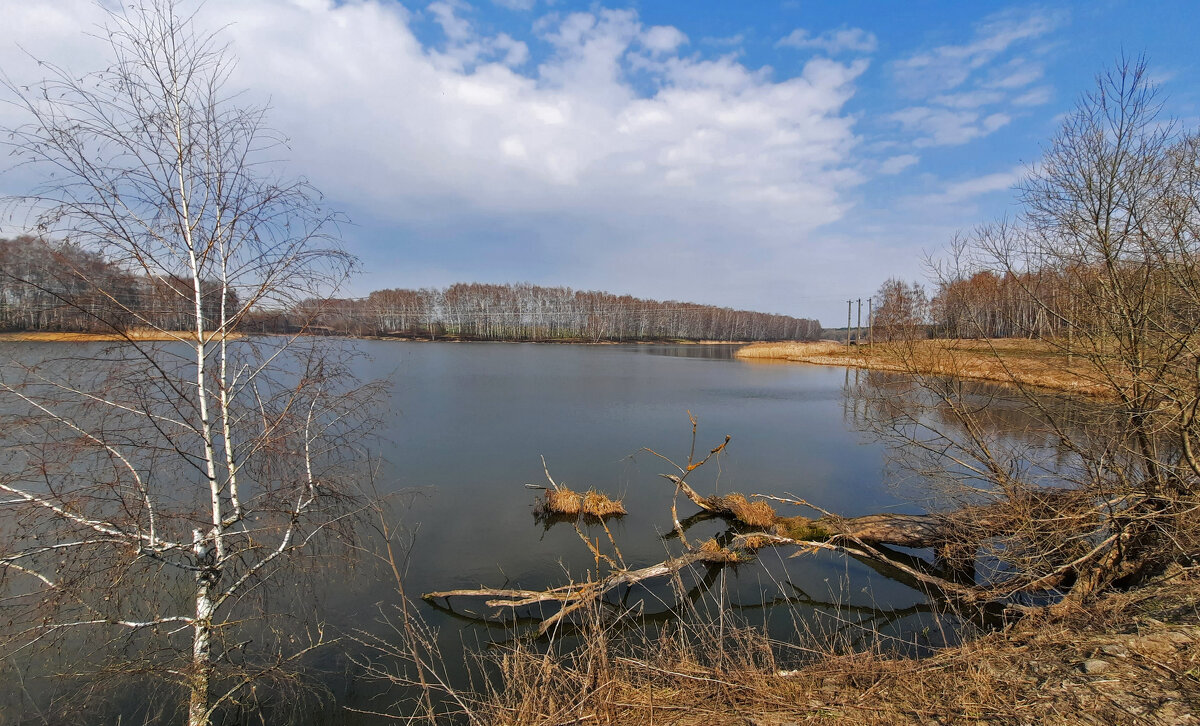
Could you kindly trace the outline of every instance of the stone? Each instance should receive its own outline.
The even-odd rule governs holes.
[[[1090,675],[1102,673],[1108,670],[1111,666],[1108,662],[1098,659],[1089,659],[1080,664],[1079,669],[1082,672]]]

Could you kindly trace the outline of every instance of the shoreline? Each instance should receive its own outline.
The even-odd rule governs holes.
[[[918,341],[914,344],[902,342],[882,342],[869,346],[847,346],[839,342],[824,341],[809,343],[752,343],[734,352],[735,357],[747,361],[767,363],[796,363],[859,368],[899,373],[921,373],[1016,386],[1026,386],[1064,393],[1094,397],[1111,396],[1111,388],[1095,377],[1078,361],[1069,365],[1064,355],[1045,343],[1026,339],[950,340],[931,339]]]
[[[304,337],[327,337],[333,339],[364,340],[392,342],[437,343],[496,343],[592,345],[717,345],[740,346],[751,345],[756,341],[730,341],[673,339],[659,340],[630,340],[626,341],[571,339],[529,340],[498,340],[466,338],[451,336],[433,339],[422,337],[364,335],[332,335],[300,334]],[[0,332],[0,343],[9,342],[169,342],[194,339],[194,331],[133,330],[125,334],[53,331]],[[238,339],[250,337],[292,335],[285,333],[232,333],[230,339]]]
[[[33,343],[68,342],[73,343],[102,342],[177,342],[195,340],[195,331],[130,330],[124,333],[108,333],[49,331],[0,332],[0,342]],[[248,336],[240,333],[231,333],[228,339],[240,339]]]
[[[938,649],[922,659],[872,650],[846,652],[834,644],[812,646],[813,659],[792,670],[780,670],[773,660],[762,663],[745,654],[741,667],[723,668],[695,662],[658,664],[645,657],[616,657],[611,680],[617,687],[591,701],[579,699],[576,711],[584,720],[645,726],[663,722],[663,713],[679,714],[670,723],[686,726],[714,723],[750,723],[772,726],[802,723],[833,726],[848,723],[884,726],[937,724],[1194,724],[1200,688],[1195,665],[1200,657],[1200,628],[1196,624],[1200,591],[1194,572],[1175,571],[1138,590],[1108,593],[1088,605],[1041,612],[1005,628]],[[513,724],[543,724],[547,721],[517,717]],[[543,656],[537,656],[531,667],[543,668]],[[576,670],[574,685],[589,676]],[[745,650],[757,643],[748,638]]]

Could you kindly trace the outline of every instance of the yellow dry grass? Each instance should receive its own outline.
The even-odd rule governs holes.
[[[783,517],[777,519],[774,525],[775,533],[795,540],[826,540],[833,536],[833,532],[829,528],[814,520],[801,516]]]
[[[707,560],[711,562],[718,559],[730,562],[734,562],[738,561],[739,557],[737,553],[725,548],[714,538],[710,538],[701,544],[700,551],[705,553],[714,559]]]
[[[721,498],[721,504],[728,509],[740,521],[750,526],[759,527],[769,527],[774,523],[777,517],[776,512],[767,502],[760,500],[748,501],[745,496],[739,493],[732,493]]]
[[[1200,629],[1195,625],[1200,608],[1200,581],[1187,577],[1129,593],[1113,593],[1078,611],[1043,614],[915,660],[880,650],[854,651],[862,635],[800,631],[791,645],[773,642],[757,630],[682,619],[675,629],[688,636],[639,641],[608,631],[590,632],[575,651],[551,653],[520,646],[506,652],[501,663],[502,684],[479,702],[480,721],[515,726],[558,726],[565,723],[696,726],[711,724],[754,724],[761,726],[863,724],[868,725],[993,724],[1192,724],[1200,711]],[[807,661],[795,662],[786,656],[799,650],[811,654]],[[710,539],[702,549],[716,553],[720,546]]]
[[[547,513],[559,514],[571,516],[577,516],[582,512],[583,500],[580,494],[565,487],[555,490],[546,490],[544,499],[541,504],[541,510]]]
[[[1024,339],[996,339],[991,340],[930,340],[878,343],[873,346],[849,346],[827,341],[811,343],[790,342],[749,344],[735,352],[738,358],[759,361],[785,361],[824,365],[847,366],[889,371],[954,376],[961,378],[1032,386],[1090,396],[1106,396],[1109,389],[1079,355],[1069,364],[1062,352],[1043,342]]]
[[[590,489],[584,496],[583,513],[591,516],[604,517],[627,513],[621,500],[613,500],[604,494]]]
[[[614,500],[602,493],[592,490],[582,494],[563,486],[558,488],[546,490],[544,499],[539,503],[539,509],[542,513],[572,516],[587,515],[585,516],[604,517],[627,514],[621,500]]]
[[[195,331],[165,331],[153,329],[132,329],[123,334],[111,333],[58,332],[50,331],[5,332],[0,334],[0,342],[122,342],[128,340],[144,342],[159,342],[185,340],[195,340]],[[234,340],[245,336],[240,333],[233,333],[228,337]]]

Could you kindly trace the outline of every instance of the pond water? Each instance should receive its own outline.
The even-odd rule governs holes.
[[[729,346],[596,346],[497,344],[367,343],[361,376],[388,379],[392,393],[381,432],[384,442],[380,451],[389,463],[381,489],[420,491],[405,519],[419,525],[407,575],[410,593],[476,586],[536,587],[563,580],[563,565],[592,560],[570,525],[543,527],[532,513],[536,496],[524,483],[546,484],[540,457],[544,457],[554,478],[578,490],[593,488],[623,498],[629,513],[610,526],[630,565],[661,561],[665,551],[661,536],[671,531],[672,485],[658,475],[672,472],[670,465],[640,449],[647,448],[684,463],[691,444],[688,411],[698,419],[697,450],[706,450],[733,436],[723,456],[689,478],[701,493],[743,492],[782,495],[790,493],[846,515],[912,508],[884,483],[884,449],[851,426],[844,390],[846,369],[752,363],[733,358]],[[681,518],[698,510],[681,497]],[[718,520],[696,534],[722,529]]]
[[[800,497],[842,515],[920,511],[886,482],[886,447],[855,427],[855,403],[848,393],[858,373],[840,368],[743,361],[733,357],[733,346],[611,345],[607,346],[359,341],[350,343],[364,354],[353,363],[359,379],[386,381],[387,398],[378,402],[384,417],[371,453],[383,461],[376,485],[381,492],[403,494],[397,516],[413,540],[406,559],[405,587],[425,620],[436,629],[453,678],[463,677],[455,664],[464,651],[513,637],[512,627],[476,617],[492,613],[481,602],[466,600],[431,604],[418,600],[424,592],[484,586],[537,589],[582,579],[596,564],[572,524],[537,519],[533,507],[539,494],[524,484],[545,484],[542,456],[554,478],[579,491],[593,488],[623,499],[629,514],[609,521],[609,529],[630,568],[657,563],[680,548],[670,537],[674,486],[658,475],[674,470],[644,448],[683,463],[692,445],[689,412],[698,420],[697,451],[702,453],[733,436],[724,453],[688,478],[700,494],[739,492]],[[764,550],[756,562],[723,569],[702,568],[688,577],[696,597],[717,597],[750,622],[784,638],[796,632],[797,622],[837,607],[919,651],[956,636],[936,623],[924,593],[854,560],[825,553],[788,559],[787,552]],[[366,567],[336,572],[326,593],[330,623],[387,636],[379,618],[397,603],[394,583]],[[386,706],[369,687],[353,685],[354,667],[345,665],[342,675],[329,677],[338,698],[375,710]],[[652,587],[633,593],[650,615],[667,609],[666,594]],[[689,528],[688,538],[701,540],[729,529],[721,519],[708,519]],[[698,509],[680,496],[681,519]],[[849,640],[866,638],[868,630],[850,626]],[[607,540],[602,528],[590,526],[585,533]]]
[[[416,492],[402,518],[415,532],[405,584],[409,594],[480,586],[536,589],[581,579],[596,564],[570,523],[547,524],[534,516],[536,493],[523,484],[545,484],[542,455],[555,479],[579,491],[593,488],[623,499],[629,514],[608,524],[629,567],[661,562],[678,543],[670,541],[673,485],[658,475],[674,471],[667,462],[641,450],[647,448],[684,463],[691,446],[689,411],[698,419],[697,451],[702,453],[733,436],[723,455],[688,477],[700,494],[739,492],[800,497],[843,515],[919,511],[885,482],[885,447],[857,429],[847,389],[857,374],[842,368],[742,361],[733,357],[733,346],[580,346],[572,345],[363,342],[359,376],[387,380],[390,390],[379,453],[386,458],[380,489]],[[826,553],[787,560],[784,552],[763,551],[757,563],[725,569],[720,595],[751,623],[763,625],[784,637],[795,632],[797,614],[806,615],[814,602],[834,603],[861,613],[875,608],[880,631],[919,644],[932,645],[925,595],[854,560]],[[479,600],[458,599],[448,609],[421,602],[422,615],[441,631],[442,646],[450,655],[471,644],[511,637],[512,631],[460,616],[490,614]],[[365,624],[378,617],[375,606],[396,599],[391,583],[381,581],[343,606]],[[688,529],[690,540],[726,532],[728,523],[712,518]],[[699,510],[681,495],[678,511],[682,519]],[[602,528],[591,527],[587,534],[608,541]],[[664,609],[652,594],[645,609]],[[785,514],[813,514],[798,508]]]

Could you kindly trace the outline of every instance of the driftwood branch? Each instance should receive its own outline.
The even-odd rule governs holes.
[[[497,589],[487,588],[450,590],[423,594],[425,600],[447,599],[454,597],[487,597],[485,604],[490,607],[514,609],[529,606],[547,604],[562,605],[559,611],[541,622],[538,634],[543,634],[574,611],[616,589],[673,574],[691,565],[701,563],[717,563],[722,564],[737,560],[739,555],[728,550],[713,547],[704,548],[645,567],[632,570],[619,568],[602,580],[571,584],[545,590]]]

